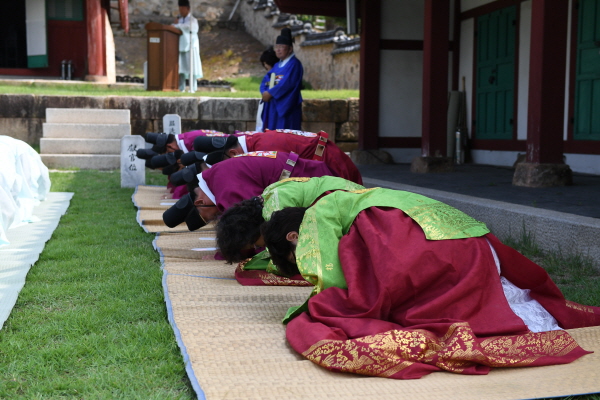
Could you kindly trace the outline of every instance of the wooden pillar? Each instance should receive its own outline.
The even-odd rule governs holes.
[[[528,115],[527,161],[538,163],[562,163],[563,151],[564,113],[568,9],[568,1],[560,0],[532,0],[532,7],[531,48],[530,54],[529,94]]]
[[[513,185],[535,187],[570,185],[572,181],[572,171],[563,162],[563,151],[566,57],[568,16],[568,2],[563,0],[532,0],[532,14],[530,60],[527,137],[527,162],[519,164],[513,178]]]
[[[411,171],[424,173],[429,172],[449,172],[453,170],[453,162],[451,157],[447,157],[447,116],[448,98],[449,34],[450,0],[424,0],[424,19],[423,66],[423,87],[421,156],[414,159],[411,165]]]
[[[423,91],[422,126],[422,156],[446,156],[447,141],[446,137],[447,123],[448,82],[449,32],[449,22],[450,8],[448,0],[425,0],[424,42],[423,61]]]
[[[380,65],[381,11],[381,0],[360,1],[361,30],[360,41],[361,48],[360,61],[360,78],[359,119],[359,150],[373,150],[378,148],[379,122]]]
[[[105,43],[104,11],[101,6],[101,0],[86,0],[86,15],[87,45],[87,73],[86,80],[99,81],[106,79]]]

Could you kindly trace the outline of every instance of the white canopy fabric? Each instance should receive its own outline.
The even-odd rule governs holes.
[[[42,162],[38,153],[25,142],[6,136],[0,135],[0,246],[8,244],[6,233],[8,229],[17,227],[23,224],[40,220],[32,214],[35,207],[48,196],[51,184],[48,169]]]

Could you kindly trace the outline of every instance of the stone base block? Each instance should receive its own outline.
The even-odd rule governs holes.
[[[393,160],[392,156],[388,153],[384,151],[380,150],[355,150],[351,152],[351,158],[354,163],[358,165],[381,164],[392,164]]]
[[[410,170],[414,173],[431,173],[450,172],[454,172],[454,165],[452,157],[415,157],[412,162]]]
[[[353,151],[358,150],[358,142],[336,142],[337,147],[341,150],[346,153],[350,153]]]
[[[120,155],[89,155],[73,154],[69,155],[59,154],[41,154],[42,163],[51,169],[83,169],[107,170],[120,169]]]
[[[120,154],[120,139],[91,139],[59,138],[42,138],[40,141],[40,154],[109,154],[113,155]]]
[[[86,124],[130,124],[130,110],[104,109],[86,109],[64,108],[48,108],[46,111],[46,123],[63,123]]]
[[[564,164],[547,164],[522,162],[517,164],[513,178],[513,185],[527,187],[544,187],[565,186],[572,185],[572,171],[568,165]]]
[[[123,136],[130,135],[131,131],[131,126],[128,124],[66,124],[44,123],[43,126],[43,138],[70,138],[93,139],[121,139]]]

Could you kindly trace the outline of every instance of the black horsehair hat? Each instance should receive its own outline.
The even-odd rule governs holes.
[[[291,29],[289,28],[283,28],[281,31],[280,35],[276,38],[276,44],[282,44],[290,46],[294,43],[294,38],[293,40]]]
[[[204,162],[204,158],[207,154],[202,152],[196,151],[190,151],[190,152],[183,154],[180,158],[181,163],[186,166],[192,165],[196,163],[197,162]]]
[[[145,148],[141,148],[136,150],[136,154],[137,158],[142,159],[148,160],[156,156],[160,154],[150,149]]]
[[[152,164],[154,168],[164,168],[176,164],[178,159],[183,155],[183,151],[177,150],[178,151],[168,153],[161,155],[159,155],[152,157]]]
[[[164,153],[166,150],[166,145],[170,136],[174,136],[171,134],[161,133],[147,132],[145,137],[146,142],[153,144],[152,150],[158,153]]]
[[[198,173],[197,164],[193,164],[176,172],[171,175],[170,180],[172,184],[176,186],[185,185],[189,183],[198,183],[198,179],[197,177]]]
[[[189,0],[178,0],[178,6],[185,6],[190,7],[190,3]]]
[[[194,139],[193,146],[195,151],[199,152],[210,153],[214,151],[228,149],[235,145],[238,141],[237,137],[233,135],[228,136],[199,136]]]
[[[171,228],[175,227],[184,222],[186,222],[189,231],[193,231],[202,227],[206,224],[201,218],[194,204],[194,200],[190,193],[188,193],[182,197],[172,206],[163,213],[163,220],[166,225]]]

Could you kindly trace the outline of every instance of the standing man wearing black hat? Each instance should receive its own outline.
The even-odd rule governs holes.
[[[263,128],[271,130],[281,129],[301,130],[302,111],[301,107],[302,101],[301,91],[303,74],[303,66],[293,53],[293,40],[290,28],[283,28],[280,35],[276,38],[275,52],[279,60],[261,84],[262,99],[265,103],[263,114]]]
[[[181,92],[185,91],[187,77],[190,81],[190,92],[193,93],[197,90],[197,79],[203,78],[202,67],[200,57],[200,49],[198,33],[199,29],[198,21],[191,13],[189,0],[178,0],[179,14],[174,26],[183,32],[179,39],[179,89]]]

